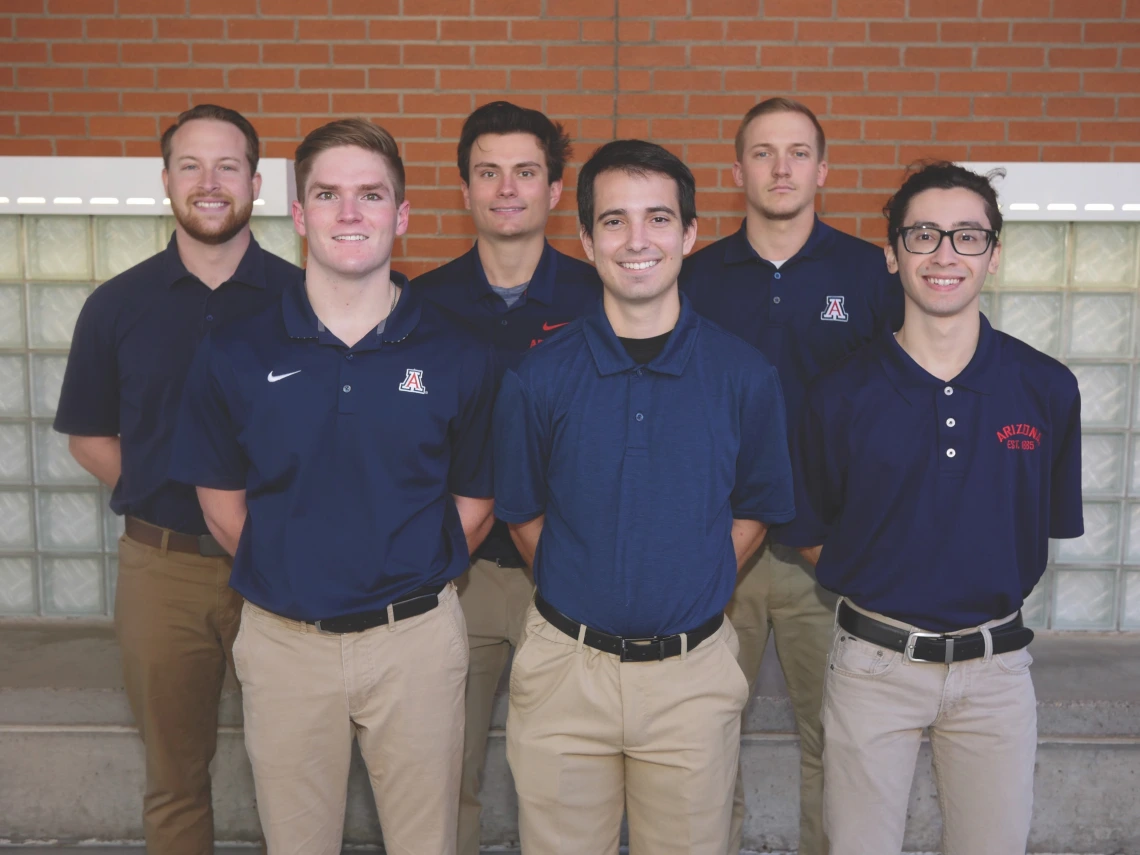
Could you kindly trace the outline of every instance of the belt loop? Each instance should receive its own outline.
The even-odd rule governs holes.
[[[840,596],[837,599],[833,624],[833,629],[838,627],[839,613],[840,609],[845,601],[844,597]]]
[[[582,653],[584,645],[584,641],[587,629],[586,624],[580,624],[579,629],[576,648],[576,652]]]
[[[160,556],[164,558],[167,557],[168,551],[168,546],[171,532],[167,529],[162,530],[160,545]]]
[[[990,628],[984,625],[979,628],[984,640],[985,646],[985,651],[983,661],[987,663],[992,661],[993,653],[993,640]]]
[[[688,645],[687,633],[680,633],[681,645],[681,652],[680,656],[682,662],[687,659]]]
[[[392,603],[387,606],[388,628],[390,632],[394,632],[396,628],[395,623],[394,607]]]

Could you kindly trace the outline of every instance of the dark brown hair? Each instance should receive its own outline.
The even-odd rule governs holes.
[[[777,113],[798,113],[807,117],[815,128],[817,139],[818,154],[820,161],[824,159],[826,151],[826,139],[824,131],[818,119],[812,110],[800,102],[789,98],[779,97],[773,97],[760,102],[751,108],[744,116],[738,128],[735,138],[735,147],[736,157],[739,162],[744,156],[744,142],[747,129],[753,120],[761,116]]]
[[[388,164],[393,182],[392,189],[397,206],[403,202],[405,190],[405,171],[396,141],[387,130],[362,118],[349,118],[328,123],[311,131],[297,147],[294,166],[297,196],[304,201],[305,186],[315,158],[321,153],[334,148],[352,146],[380,155]]]
[[[173,138],[176,132],[187,122],[205,119],[230,123],[239,129],[246,139],[246,156],[250,166],[251,174],[256,173],[259,160],[259,137],[253,126],[243,115],[232,109],[212,104],[202,104],[185,111],[180,114],[174,124],[167,128],[161,139],[161,148],[164,165],[169,170]]]

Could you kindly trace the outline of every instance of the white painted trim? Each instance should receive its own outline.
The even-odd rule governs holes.
[[[31,214],[161,215],[170,213],[161,180],[162,162],[161,157],[30,157],[8,156],[0,158],[0,213]],[[262,185],[260,197],[253,209],[254,216],[288,216],[295,193],[293,161],[281,158],[262,158],[259,163]]]
[[[995,181],[1004,218],[1008,221],[1140,221],[1140,163],[1117,163],[963,162],[962,166],[982,174],[999,167],[1006,170],[1006,176]]]

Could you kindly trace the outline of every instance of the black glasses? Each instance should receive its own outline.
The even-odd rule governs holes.
[[[914,254],[932,254],[937,251],[945,237],[950,237],[952,248],[959,254],[965,256],[977,256],[985,253],[996,238],[996,232],[990,229],[970,228],[963,228],[944,230],[928,226],[911,226],[899,229],[905,249]]]

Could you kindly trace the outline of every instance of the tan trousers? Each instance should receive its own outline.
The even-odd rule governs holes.
[[[903,655],[852,637],[836,628],[827,678],[823,719],[825,731],[825,818],[833,855],[889,855],[902,851],[909,795],[923,728],[929,728],[935,776],[943,822],[943,855],[1024,855],[1030,827],[1036,742],[1036,701],[1029,669],[1032,659],[1027,649],[949,665],[909,661]]]
[[[529,611],[525,636],[512,665],[506,751],[518,794],[520,836],[523,855],[617,855],[623,807],[627,813],[631,855],[723,855],[727,844],[733,783],[738,762],[740,714],[747,699],[747,683],[736,660],[737,639],[730,623],[685,655],[648,663],[621,663],[617,657],[580,644],[546,622],[533,605]]]
[[[452,584],[440,594],[440,605],[425,614],[358,633],[326,635],[310,625],[283,618],[247,603],[234,655],[243,690],[246,747],[252,763],[259,812],[270,855],[340,855],[353,736],[357,739],[368,771],[383,832],[385,851],[391,855],[453,855],[463,735],[463,693],[468,661],[465,625]]]
[[[470,652],[466,694],[464,753],[460,794],[457,855],[478,855],[480,847],[481,789],[488,737],[496,691],[511,651],[521,638],[528,608],[533,599],[534,587],[528,570],[521,568],[503,568],[488,560],[478,559],[471,564],[470,571],[458,580],[459,601],[465,615]]]
[[[827,659],[834,623],[836,596],[817,585],[813,568],[792,548],[767,542],[741,573],[734,596],[726,610],[740,638],[740,664],[748,680],[750,698],[755,687],[770,632],[775,634],[775,649],[786,680],[800,738],[801,755],[799,855],[827,855],[828,849],[822,821],[823,777],[823,740],[820,717]],[[742,773],[738,772],[733,808],[731,833],[727,853],[735,855],[741,850],[743,824],[746,808]]]
[[[115,608],[115,629],[121,650],[125,685],[132,711],[145,747],[146,785],[143,806],[143,823],[148,853],[152,855],[213,855],[214,833],[209,765],[216,751],[219,703],[227,661],[232,664],[232,646],[238,631],[242,600],[228,585],[231,565],[228,557],[206,557],[151,548],[123,535],[119,542],[119,567]]]

